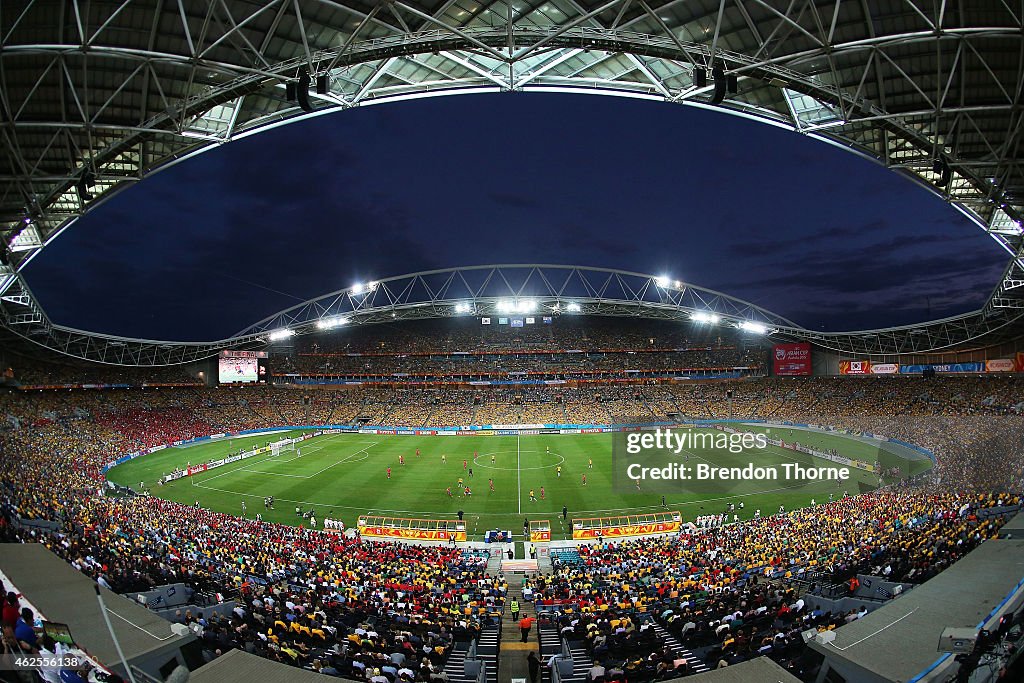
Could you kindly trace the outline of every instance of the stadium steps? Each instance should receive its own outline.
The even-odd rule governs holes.
[[[582,683],[586,681],[588,673],[593,664],[592,658],[583,646],[582,641],[569,641],[569,650],[573,665],[573,671],[572,675],[561,679],[563,683]]]
[[[692,673],[702,673],[710,670],[707,664],[690,650],[685,647],[670,633],[657,622],[653,620],[652,626],[660,641],[672,652],[678,657],[686,660],[687,664],[687,670]]]
[[[477,658],[486,663],[487,670],[486,675],[487,683],[498,683],[499,661],[501,628],[495,625],[486,627],[482,630],[477,642]]]
[[[450,654],[443,670],[448,677],[450,683],[472,683],[476,679],[466,676],[464,666],[469,650],[470,643],[466,642],[457,642]]]
[[[553,626],[546,626],[538,628],[539,653],[542,664],[541,671],[541,683],[550,683],[552,678],[550,669],[546,665],[551,656],[561,652],[561,646],[559,634],[557,628]]]

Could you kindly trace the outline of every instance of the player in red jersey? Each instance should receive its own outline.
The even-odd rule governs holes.
[[[467,470],[468,468],[468,461],[464,459],[463,464],[464,470]]]
[[[416,457],[421,455],[420,450],[418,447],[415,452]]]
[[[386,473],[387,479],[390,479],[391,478],[392,470],[390,466],[388,468],[387,466]]]
[[[544,501],[546,496],[545,489],[542,485],[540,488],[540,499]]]
[[[587,483],[586,478],[586,473],[582,474],[582,485],[585,486],[586,486]]]
[[[400,453],[399,460],[400,465],[404,465],[405,464],[404,455],[401,455]]]

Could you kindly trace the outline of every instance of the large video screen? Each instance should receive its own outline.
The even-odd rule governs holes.
[[[242,383],[251,383],[256,382],[260,379],[259,372],[258,359],[254,357],[219,357],[219,382],[223,384]]]

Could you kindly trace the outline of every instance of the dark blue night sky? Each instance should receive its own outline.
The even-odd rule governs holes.
[[[26,271],[30,284],[55,322],[94,331],[150,338],[199,340],[224,337],[282,308],[358,281],[432,268],[504,262],[560,263],[612,267],[671,276],[747,299],[809,327],[842,330],[918,322],[978,308],[991,291],[1006,261],[1004,253],[977,228],[931,193],[873,163],[788,131],[705,110],[611,97],[527,94],[435,98],[360,109],[321,117],[240,140],[180,164],[115,197],[60,236]]]

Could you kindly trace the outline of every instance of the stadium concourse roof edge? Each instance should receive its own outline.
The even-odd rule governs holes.
[[[806,329],[781,316],[750,302],[662,275],[574,265],[530,264],[505,264],[430,270],[360,283],[309,300],[262,319],[229,338],[204,342],[189,342],[140,339],[85,331],[52,323],[20,274],[8,276],[6,293],[0,299],[0,325],[10,340],[82,360],[121,366],[156,366],[182,364],[214,356],[221,350],[263,348],[290,337],[338,327],[460,317],[585,315],[640,318],[729,326],[741,333],[788,341],[807,341],[827,350],[861,356],[894,355],[945,350],[966,345],[992,344],[1021,336],[1024,331],[1024,309],[987,309],[921,324],[847,332],[823,332]]]
[[[820,634],[807,643],[811,648],[825,656],[825,664],[846,680],[867,683],[881,683],[887,681],[912,681],[919,683],[946,679],[955,663],[952,657],[936,650],[943,630],[952,627],[980,629],[1003,613],[1018,608],[1024,598],[1024,539],[1000,538],[986,542],[928,581],[863,617],[835,630],[833,640],[824,642]],[[1024,524],[1024,513],[1019,513],[1009,522],[1016,528]]]
[[[117,649],[111,640],[95,592],[98,584],[39,543],[8,543],[0,554],[0,569],[10,581],[39,611],[48,621],[67,624],[76,644],[107,668],[125,675]],[[154,675],[172,658],[180,658],[181,648],[196,640],[193,634],[180,635],[173,630],[170,622],[131,600],[102,588],[103,598],[112,628],[128,663]]]
[[[251,683],[255,681],[270,683],[323,683],[324,675],[277,662],[235,649],[192,672],[189,680],[193,683]],[[755,659],[688,677],[685,679],[709,683],[800,683],[798,679],[769,658],[760,657]],[[351,680],[341,677],[336,680]]]

